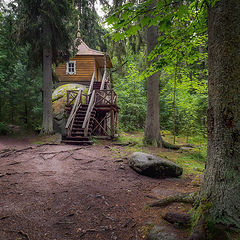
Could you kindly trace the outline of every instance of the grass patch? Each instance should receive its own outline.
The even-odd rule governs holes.
[[[129,143],[129,145],[133,145],[142,146],[143,144],[143,132],[130,132],[132,133],[121,132],[119,135],[118,139],[117,140],[118,143]]]

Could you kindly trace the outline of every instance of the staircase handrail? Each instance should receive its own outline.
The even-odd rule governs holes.
[[[101,84],[100,90],[103,90],[105,85],[105,83],[107,76],[106,78],[107,73],[106,68],[104,72],[104,73]]]
[[[82,93],[82,90],[79,90],[78,94],[76,98],[72,109],[66,124],[65,128],[67,129],[74,118],[78,109],[81,104],[81,101],[80,101]]]
[[[95,72],[94,70],[92,77],[89,87],[88,94],[89,96],[91,94],[93,87],[93,85],[95,77]]]
[[[91,115],[91,113],[95,105],[95,100],[96,102],[95,95],[95,90],[93,90],[90,101],[88,105],[88,108],[85,116],[84,121],[82,125],[82,127],[84,130],[84,136],[87,136],[89,123]]]

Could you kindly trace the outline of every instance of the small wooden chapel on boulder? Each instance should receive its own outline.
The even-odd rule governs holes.
[[[66,125],[67,135],[62,136],[62,142],[70,144],[78,144],[80,145],[92,143],[92,136],[100,138],[113,138],[115,135],[117,126],[118,116],[117,96],[112,88],[110,80],[110,75],[108,69],[113,67],[109,56],[105,53],[91,49],[80,39],[80,32],[78,29],[78,39],[80,43],[78,46],[76,55],[67,62],[56,67],[55,72],[59,81],[58,86],[71,83],[77,83],[87,86],[88,92],[86,93],[82,90],[73,90],[67,91],[67,102],[65,107],[68,117]]]

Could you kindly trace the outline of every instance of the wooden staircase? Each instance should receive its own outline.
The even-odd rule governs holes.
[[[91,136],[93,125],[93,120],[96,114],[96,110],[94,108],[91,113],[89,125],[88,129],[87,136],[84,136],[84,130],[82,127],[85,116],[88,108],[88,104],[84,104],[80,106],[76,113],[73,123],[71,134],[72,135],[63,137],[62,141],[63,143],[81,145],[88,145],[93,144],[93,143],[90,138]]]
[[[111,90],[107,90],[108,83],[106,81],[106,77],[107,79],[105,72],[103,77],[102,82],[94,82],[95,76],[95,72],[94,72],[90,83],[89,88],[87,95],[84,94],[82,90],[78,91],[71,103],[75,102],[71,108],[70,103],[70,96],[73,91],[69,91],[67,98],[67,102],[66,109],[70,110],[71,112],[69,116],[68,120],[66,124],[66,128],[68,132],[67,135],[62,137],[62,143],[81,145],[85,145],[94,144],[91,140],[91,136],[93,131],[95,131],[97,122],[98,127],[104,130],[107,135],[107,130],[105,130],[101,124],[104,119],[96,119],[97,115],[96,112],[99,111],[99,104],[103,103],[111,105],[110,100],[110,96],[114,97]],[[83,103],[84,96],[86,100],[86,104]],[[106,113],[105,110],[103,110],[105,117]],[[110,94],[109,96],[106,94]],[[107,117],[105,121],[107,121]]]
[[[93,84],[93,90],[99,90],[101,86],[101,83],[103,82],[96,82],[96,80]],[[104,88],[105,90],[107,88],[107,84],[105,81]]]

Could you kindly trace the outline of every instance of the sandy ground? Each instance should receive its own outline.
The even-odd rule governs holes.
[[[55,145],[31,145],[27,141],[10,139],[1,137],[0,142],[0,240],[93,240],[98,239],[105,240],[130,240],[145,239],[144,225],[155,222],[166,225],[169,230],[177,233],[180,239],[186,239],[186,234],[163,221],[160,215],[169,210],[186,210],[183,205],[177,204],[161,209],[146,208],[146,204],[151,202],[158,198],[165,197],[180,192],[192,192],[191,179],[187,178],[163,179],[153,179],[139,175],[129,168],[125,159],[116,158],[108,145],[87,146]]]

